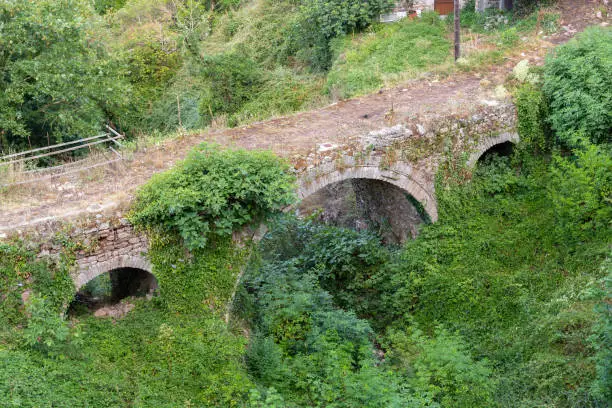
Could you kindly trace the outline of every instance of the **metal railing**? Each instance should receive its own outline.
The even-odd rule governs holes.
[[[106,143],[113,144],[119,147],[123,147],[118,140],[125,137],[109,126],[107,125],[109,132],[81,139],[29,150],[11,154],[0,157],[0,171],[5,167],[20,165],[29,161],[37,160],[46,157],[50,157],[84,148],[88,148]],[[41,176],[30,179],[0,184],[1,187],[13,186],[43,181],[108,165],[123,160],[122,155],[115,149],[111,146],[108,146],[109,151],[112,153],[113,157],[104,161],[92,164],[88,164],[86,159],[49,167],[19,171],[18,175],[24,175],[41,174]]]

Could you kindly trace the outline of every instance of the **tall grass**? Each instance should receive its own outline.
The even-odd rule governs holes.
[[[326,92],[338,97],[346,98],[367,93],[384,86],[388,86],[418,75],[420,73],[449,61],[451,44],[447,37],[447,29],[439,19],[425,16],[418,20],[403,20],[395,23],[373,27],[371,31],[360,36],[346,36],[335,41],[334,48],[337,57],[327,78]]]

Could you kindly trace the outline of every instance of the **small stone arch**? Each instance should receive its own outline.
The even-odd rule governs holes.
[[[341,169],[334,169],[327,171],[318,171],[314,169],[300,178],[297,194],[299,199],[305,198],[313,194],[323,188],[332,184],[351,179],[370,179],[383,181],[391,184],[399,188],[410,195],[421,204],[432,222],[436,222],[438,217],[437,208],[437,203],[435,199],[433,181],[429,182],[422,177],[424,181],[418,182],[410,175],[415,173],[409,164],[402,163],[397,163],[388,169],[381,169],[378,164],[371,164],[357,165],[353,167]]]
[[[77,291],[91,280],[105,273],[109,273],[114,270],[125,268],[139,269],[147,272],[153,275],[151,262],[143,255],[121,255],[93,265],[80,265],[76,276],[74,280],[76,289]]]
[[[515,144],[517,144],[520,140],[518,133],[502,133],[494,137],[486,137],[481,139],[476,146],[474,150],[471,154],[467,162],[467,167],[474,167],[480,158],[483,154],[494,146],[509,142]]]

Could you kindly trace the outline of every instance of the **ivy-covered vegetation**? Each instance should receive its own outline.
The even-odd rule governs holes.
[[[521,64],[512,83],[518,109],[521,142],[510,156],[486,155],[469,177],[453,177],[442,171],[437,181],[438,222],[422,226],[419,236],[400,247],[384,247],[376,234],[329,226],[276,213],[291,200],[291,179],[283,162],[267,153],[223,150],[204,145],[172,170],[155,178],[139,192],[131,218],[150,235],[149,256],[161,291],[150,300],[129,299],[137,307],[121,319],[102,319],[91,316],[65,317],[64,309],[75,293],[70,273],[76,251],[84,248],[59,234],[55,243],[64,248],[59,257],[39,258],[37,246],[17,240],[0,243],[0,404],[9,407],[96,406],[186,407],[195,406],[240,407],[606,407],[612,398],[612,254],[609,247],[612,240],[612,158],[609,138],[596,136],[602,123],[584,119],[584,101],[605,102],[608,90],[597,67],[608,66],[612,54],[606,53],[609,28],[591,29],[553,54],[542,71]],[[269,232],[260,243],[232,241],[232,233],[241,227],[274,216]],[[565,75],[585,71],[591,85],[581,88],[581,98],[555,101],[569,85]],[[589,69],[581,66],[591,58],[600,62]]]
[[[226,238],[242,226],[259,222],[288,206],[293,201],[293,178],[287,173],[288,165],[279,158],[270,152],[264,152],[237,150],[224,150],[217,146],[201,145],[190,153],[187,159],[175,166],[172,170],[156,175],[140,190],[130,220],[136,225],[154,230],[177,233],[183,240],[188,249],[205,248],[210,237]]]

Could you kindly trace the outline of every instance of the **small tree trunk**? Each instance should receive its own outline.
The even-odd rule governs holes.
[[[460,0],[454,0],[454,56],[456,62],[460,57]]]

